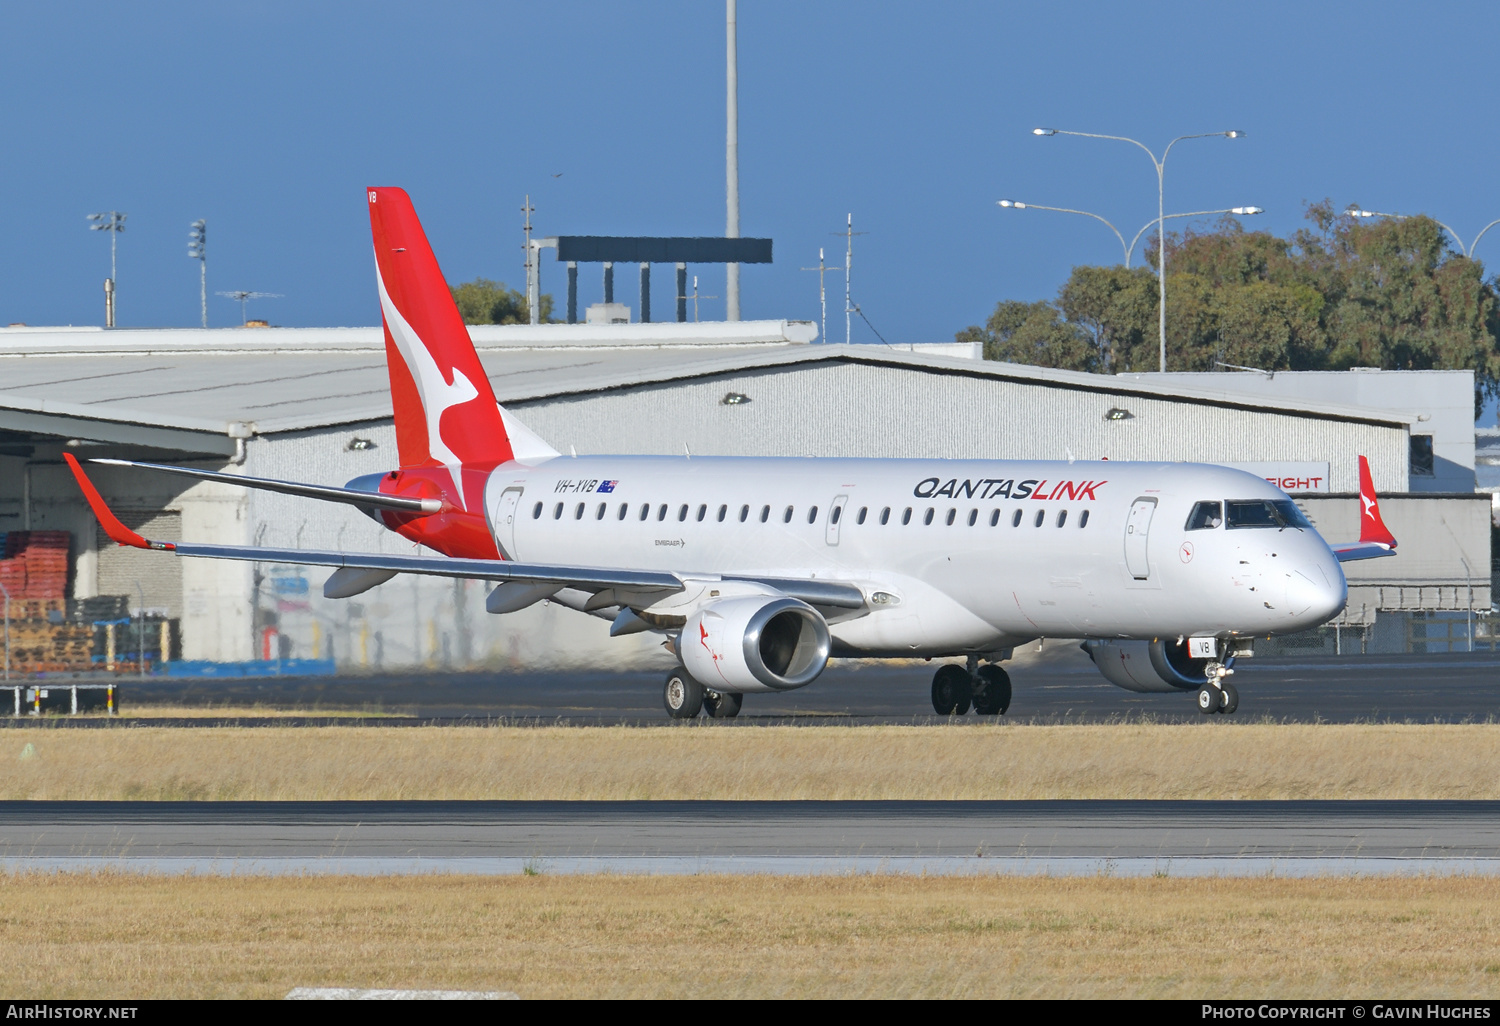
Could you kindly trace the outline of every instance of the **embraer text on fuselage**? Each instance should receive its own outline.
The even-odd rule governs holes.
[[[996,498],[1024,499],[1029,497],[1040,501],[1063,499],[1074,501],[1097,500],[1096,490],[1109,482],[1092,480],[1051,482],[1044,480],[1028,479],[1017,482],[1012,479],[951,479],[945,482],[935,476],[921,480],[912,493],[919,498],[933,498],[937,497],[989,499]]]

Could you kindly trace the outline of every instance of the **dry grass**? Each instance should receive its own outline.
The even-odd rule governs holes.
[[[1327,998],[1396,995],[1413,998],[1500,997],[1500,880],[1485,878],[1271,880],[1267,879],[830,878],[676,877],[181,878],[37,874],[9,878],[0,928],[0,948],[21,954],[8,966],[8,992],[24,997],[281,997],[295,985],[513,990],[525,997],[1232,997]]]
[[[1209,723],[1184,725],[905,727],[625,728],[410,727],[25,729],[0,732],[0,799],[713,799],[1256,798],[1500,798],[1500,725],[1290,725]]]

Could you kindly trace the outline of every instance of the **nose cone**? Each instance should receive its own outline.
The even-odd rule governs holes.
[[[1284,609],[1302,626],[1308,628],[1324,623],[1342,611],[1347,599],[1347,584],[1336,560],[1313,560],[1285,575],[1286,592]]]

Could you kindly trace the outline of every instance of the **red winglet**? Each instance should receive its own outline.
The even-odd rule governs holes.
[[[173,550],[172,543],[152,542],[125,527],[108,508],[97,490],[83,472],[79,463],[73,455],[65,452],[64,457],[93,512],[111,539],[121,545],[146,549]]]
[[[1387,546],[1392,549],[1396,548],[1397,542],[1384,523],[1379,510],[1378,502],[1368,461],[1364,455],[1358,456],[1360,476],[1360,503],[1361,543],[1372,543]]]

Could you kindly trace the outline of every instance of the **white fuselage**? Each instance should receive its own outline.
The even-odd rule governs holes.
[[[486,514],[500,549],[508,559],[537,563],[667,570],[685,577],[748,576],[829,580],[860,586],[869,602],[870,613],[830,624],[838,654],[889,656],[994,652],[1036,637],[1140,638],[1291,633],[1318,625],[1343,608],[1347,588],[1339,563],[1312,528],[1187,529],[1187,517],[1197,501],[1287,498],[1276,487],[1248,473],[1209,465],[1150,463],[597,456],[553,459],[535,466],[507,463],[493,472],[486,488]]]

